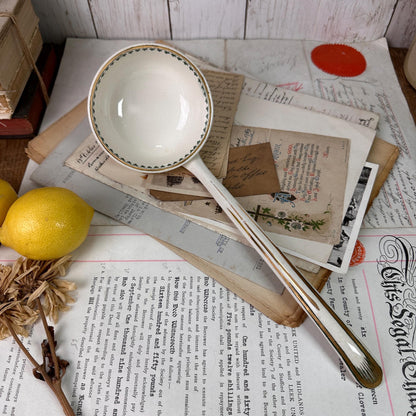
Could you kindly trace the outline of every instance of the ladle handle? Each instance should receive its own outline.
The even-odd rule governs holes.
[[[379,365],[357,338],[346,326],[307,280],[301,275],[244,209],[229,192],[213,175],[203,162],[198,154],[188,162],[184,166],[198,178],[237,227],[275,273],[305,311],[314,321],[324,335],[337,352],[359,384],[368,388],[374,388],[382,382],[382,371]]]

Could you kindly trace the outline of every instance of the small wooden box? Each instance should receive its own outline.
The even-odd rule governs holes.
[[[39,28],[39,20],[34,11],[30,0],[3,0],[0,4],[0,13],[8,13],[14,16],[18,25],[18,29],[10,17],[0,17],[0,119],[10,119],[14,111],[32,70],[32,66],[26,56],[24,50],[18,31],[19,30],[35,62],[38,57],[42,48],[43,43]]]

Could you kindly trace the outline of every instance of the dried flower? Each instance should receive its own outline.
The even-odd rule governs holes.
[[[10,324],[15,332],[20,335],[27,336],[28,334],[26,327],[33,324],[38,318],[38,313],[24,304],[14,297],[13,292],[15,291],[11,287],[13,283],[15,276],[13,272],[13,268],[9,266],[0,265],[0,339],[3,339],[11,335],[9,328],[4,323],[6,319]]]
[[[0,340],[8,337],[12,335],[8,327],[3,323],[7,319],[10,324],[15,332],[20,335],[28,336],[28,332],[27,327],[35,323],[39,316],[37,312],[30,308],[24,305],[17,301],[12,301],[0,304]]]
[[[66,256],[57,260],[43,261],[33,260],[21,257],[15,261],[12,267],[3,266],[0,270],[0,302],[9,301],[16,301],[32,309],[36,312],[37,309],[34,301],[38,298],[42,298],[42,304],[45,315],[57,322],[60,311],[64,311],[68,309],[68,303],[73,303],[74,299],[68,293],[76,289],[76,285],[74,283],[58,278],[65,275],[70,263],[70,256]]]

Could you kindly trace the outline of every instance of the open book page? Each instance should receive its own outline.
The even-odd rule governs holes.
[[[204,273],[209,276],[254,307],[276,323],[291,327],[298,327],[305,321],[306,314],[290,293],[286,290],[281,294],[276,293],[261,286],[215,264],[169,244],[161,240],[157,240],[168,248]],[[330,275],[331,271],[321,268],[316,272],[309,272],[302,267],[301,273],[316,290],[321,291]]]
[[[253,414],[275,413],[349,416],[353,414],[403,415],[412,413],[414,388],[410,373],[415,346],[413,321],[415,306],[414,265],[416,237],[413,229],[362,232],[359,238],[362,249],[346,276],[332,274],[323,290],[323,296],[342,319],[358,336],[382,365],[384,376],[382,384],[373,390],[364,389],[356,384],[327,342],[308,319],[298,329],[278,325],[223,287],[147,236],[122,227],[92,227],[84,245],[74,253],[74,262],[65,277],[77,284],[76,301],[56,325],[59,355],[70,362],[64,377],[63,388],[76,413],[88,415],[101,414],[134,415],[141,414]],[[31,366],[9,337],[0,343],[0,366],[3,370],[0,392],[0,410],[3,414],[59,416],[62,411],[43,383],[33,377]],[[38,356],[43,335],[37,324],[29,338],[23,340],[33,355]],[[0,261],[9,264],[15,257],[15,252],[0,246]],[[397,271],[393,282],[389,270]],[[413,261],[403,263],[405,257]]]

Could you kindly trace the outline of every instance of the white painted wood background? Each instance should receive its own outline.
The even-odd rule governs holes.
[[[246,39],[266,38],[275,39],[305,39],[336,42],[349,42],[371,40],[386,37],[391,47],[408,47],[416,34],[416,0],[32,0],[36,12],[40,19],[40,26],[44,41],[62,43],[66,37],[128,39],[194,39],[213,38]]]

